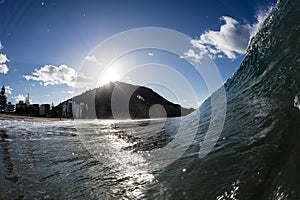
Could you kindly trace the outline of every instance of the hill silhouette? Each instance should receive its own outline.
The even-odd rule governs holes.
[[[63,116],[63,106],[72,99],[73,111],[73,116],[76,118],[87,118],[91,119],[95,118],[102,119],[146,119],[151,118],[174,117],[184,116],[189,114],[195,110],[191,108],[188,109],[167,100],[149,88],[143,86],[139,86],[121,82],[111,82],[100,87],[90,90],[61,103],[52,110],[52,115],[58,115]]]

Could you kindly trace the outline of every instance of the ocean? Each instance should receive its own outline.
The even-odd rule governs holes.
[[[212,98],[208,98],[196,111],[187,116],[180,118],[141,120],[81,120],[52,122],[0,121],[0,199],[205,199],[300,199],[300,122],[300,0],[282,0],[278,4],[261,29],[252,40],[241,66],[224,85],[227,99],[226,114],[224,121],[213,118]],[[217,135],[218,123],[224,123],[221,132]],[[216,91],[211,97],[217,97],[221,91]],[[214,98],[216,106],[222,99]],[[222,107],[217,107],[217,113],[224,111]]]

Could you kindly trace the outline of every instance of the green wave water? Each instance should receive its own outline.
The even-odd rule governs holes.
[[[160,179],[166,188],[165,197],[180,199],[300,199],[300,174],[299,170],[300,164],[300,115],[299,104],[300,80],[300,0],[286,0],[278,2],[275,9],[251,43],[246,55],[239,69],[225,84],[227,99],[227,111],[225,124],[219,140],[213,150],[204,159],[196,159],[197,144],[203,140],[201,134],[207,130],[210,113],[210,98],[201,106],[202,114],[199,133],[194,145],[186,155],[168,168],[165,172],[160,175]],[[184,174],[179,166],[186,166]],[[154,197],[159,198],[159,195]]]

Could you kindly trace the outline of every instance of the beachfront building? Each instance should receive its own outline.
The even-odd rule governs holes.
[[[28,115],[33,116],[38,116],[39,114],[39,104],[31,104],[28,106],[27,104],[27,111]]]
[[[40,108],[39,104],[31,104],[30,101],[30,97],[28,93],[25,98],[25,102],[23,101],[19,101],[18,105],[17,103],[16,106],[15,113],[18,115],[35,116],[39,116],[40,114]]]
[[[2,88],[0,94],[0,111],[4,111],[5,107],[6,109],[7,102],[7,98],[5,92],[5,86],[2,86]]]
[[[88,118],[88,114],[87,116],[88,110],[88,105],[82,102],[78,104],[74,102],[74,108],[73,112],[74,112],[76,118],[79,119],[84,119]]]
[[[26,115],[26,111],[27,107],[26,103],[23,102],[25,101],[19,101],[16,105],[16,114],[19,115]]]
[[[71,118],[73,117],[72,106],[72,102],[70,99],[69,101],[63,102],[62,107],[62,117],[67,118]]]
[[[30,104],[30,97],[28,92],[25,98],[25,103],[28,107]]]
[[[41,104],[39,108],[39,115],[42,116],[47,116],[48,117],[50,113],[50,104]]]
[[[6,107],[5,111],[9,113],[11,113],[15,112],[15,105],[14,105],[10,102],[8,102],[6,106]]]

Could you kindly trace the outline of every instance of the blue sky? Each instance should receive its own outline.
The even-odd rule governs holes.
[[[205,52],[214,62],[218,68],[224,81],[234,73],[241,63],[249,39],[257,28],[270,6],[275,5],[275,0],[248,0],[244,1],[232,0],[200,1],[122,1],[62,0],[58,1],[50,0],[28,0],[24,1],[12,0],[0,0],[0,84],[7,86],[9,91],[8,100],[14,102],[21,97],[29,93],[33,103],[52,103],[57,104],[72,95],[74,80],[82,64],[86,58],[93,60],[91,53],[96,46],[111,36],[130,29],[146,27],[159,27],[171,29],[185,34],[193,39],[193,51],[187,52],[186,56],[195,60],[200,56],[199,52]],[[175,69],[180,70],[179,64],[185,61],[180,61],[176,56],[169,53],[156,50],[142,50],[142,51],[130,54],[127,59],[133,60],[138,58],[144,62],[167,63]],[[208,94],[203,81],[191,72],[186,72],[186,77],[197,90],[198,101],[201,102]],[[162,95],[173,100],[170,94],[173,92],[151,85]],[[195,106],[187,102],[185,106]],[[136,60],[135,64],[143,64]],[[183,69],[180,73],[185,73]]]

